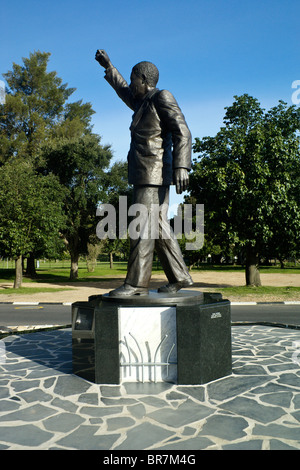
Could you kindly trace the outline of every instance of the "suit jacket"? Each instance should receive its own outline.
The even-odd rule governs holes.
[[[178,168],[191,169],[191,152],[192,138],[184,117],[174,97],[168,90],[151,89],[143,100],[135,100],[127,83],[115,67],[111,67],[106,70],[105,78],[114,89],[118,95],[134,112],[130,128],[131,134],[131,143],[128,155],[128,179],[130,184],[139,185],[171,185],[173,178],[173,169]]]

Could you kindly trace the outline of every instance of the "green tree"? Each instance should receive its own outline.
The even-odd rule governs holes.
[[[95,220],[96,204],[102,197],[104,177],[104,171],[108,166],[112,155],[109,147],[100,146],[100,137],[92,133],[91,117],[94,112],[90,103],[74,102],[66,102],[76,89],[67,87],[58,76],[56,72],[47,72],[50,54],[38,51],[30,54],[29,58],[23,58],[23,65],[13,64],[12,70],[3,75],[8,86],[5,105],[1,106],[0,129],[0,164],[13,159],[30,162],[39,173],[44,176],[56,175],[61,185],[61,192],[64,196],[64,210],[68,222],[62,232],[71,255],[71,278],[76,278],[78,274],[78,256],[87,250],[87,241]],[[29,256],[31,261],[40,248],[32,246],[32,251]]]
[[[29,58],[23,58],[22,66],[14,63],[12,69],[3,75],[7,84],[6,102],[0,108],[0,165],[12,160],[31,162],[34,168],[38,168],[41,163],[40,159],[41,155],[40,146],[49,139],[53,131],[64,118],[67,106],[71,109],[72,104],[66,105],[66,102],[76,88],[68,88],[57,75],[54,71],[48,73],[47,69],[50,53],[38,51],[30,54]],[[41,254],[40,246],[33,247],[33,251],[28,255],[27,264],[27,273],[35,275],[34,256]],[[60,239],[57,239],[55,245],[55,252],[60,246]],[[53,249],[46,253],[53,255]]]
[[[63,113],[65,104],[69,97],[75,90],[75,88],[68,88],[57,75],[56,71],[48,72],[47,69],[50,53],[38,51],[30,54],[29,58],[23,58],[23,65],[13,64],[12,70],[2,75],[7,82],[6,101],[0,108],[0,164],[5,162],[11,157],[22,157],[29,161],[36,161],[40,144],[47,138],[52,128],[56,125]]]
[[[227,108],[223,126],[215,137],[196,138],[193,152],[201,154],[194,162],[190,182],[191,195],[205,205],[205,233],[211,236],[215,245],[231,247],[235,246],[243,249],[246,261],[246,285],[260,285],[259,258],[270,248],[274,250],[274,255],[282,254],[286,256],[294,250],[299,250],[300,216],[299,196],[300,192],[300,159],[299,144],[300,110],[293,106],[289,107],[282,101],[268,112],[262,109],[258,101],[254,98],[246,94],[235,98],[233,105]]]
[[[15,261],[15,278],[14,287],[19,288],[22,283],[22,257],[27,257],[37,249],[46,254],[51,252],[58,242],[60,229],[64,226],[65,220],[62,206],[64,196],[57,178],[53,175],[43,176],[36,173],[31,164],[23,161],[13,160],[4,164],[0,169],[0,211],[1,215],[0,232],[0,250],[1,254],[12,257]]]
[[[119,216],[120,212],[119,201],[119,196],[125,196],[127,199],[127,212],[128,214],[128,209],[132,202],[133,187],[128,185],[128,167],[127,162],[118,161],[114,163],[106,174],[105,185],[105,193],[104,197],[101,201],[101,203],[108,203],[114,206],[116,217],[116,239],[111,239],[107,238],[102,245],[102,252],[105,252],[109,254],[110,268],[113,269],[113,258],[115,254],[122,254],[128,257],[129,253],[129,239],[127,238],[122,239],[118,237],[119,233]],[[131,221],[126,213],[127,227]]]
[[[82,134],[71,138],[61,137],[53,139],[43,147],[43,157],[45,161],[45,172],[55,174],[66,191],[64,203],[64,209],[67,220],[66,228],[62,231],[66,244],[71,256],[71,262],[70,279],[76,279],[78,275],[78,263],[80,255],[87,254],[89,238],[96,230],[96,209],[99,201],[105,197],[104,183],[106,178],[105,171],[109,165],[112,154],[109,147],[101,147],[100,142],[100,137],[94,134]]]

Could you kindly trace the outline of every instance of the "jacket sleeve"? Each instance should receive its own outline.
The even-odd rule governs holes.
[[[112,87],[116,92],[120,98],[124,101],[127,106],[133,110],[135,110],[136,102],[126,81],[115,67],[109,67],[106,71],[105,78],[106,80]]]
[[[156,108],[163,125],[172,135],[173,151],[172,153],[173,157],[173,168],[185,168],[189,170],[191,169],[191,162],[192,140],[191,134],[181,110],[173,95],[168,90],[163,90],[156,94]]]

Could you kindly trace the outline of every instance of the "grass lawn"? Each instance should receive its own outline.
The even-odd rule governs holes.
[[[31,279],[23,276],[23,286],[19,289],[13,289],[11,286],[14,280],[15,272],[12,265],[8,268],[5,260],[0,262],[0,284],[2,284],[2,288],[0,288],[0,296],[3,294],[33,294],[41,292],[56,292],[70,289],[70,285],[76,286],[77,283],[83,283],[96,282],[100,280],[109,282],[113,279],[119,279],[125,277],[127,270],[127,262],[114,262],[114,269],[110,269],[109,263],[103,262],[98,262],[94,272],[88,272],[85,260],[79,263],[78,279],[71,282],[69,278],[70,270],[70,263],[67,261],[52,261],[40,262],[40,266],[37,270],[37,279]],[[245,299],[257,301],[258,298],[268,301],[278,297],[281,300],[300,300],[300,287],[273,287],[269,286],[253,287],[239,286],[219,289],[217,290],[223,294],[223,298]],[[204,271],[210,271],[223,272],[226,277],[226,272],[244,272],[245,268],[241,266],[225,265],[217,266],[205,264],[197,268],[193,268],[191,274]],[[277,274],[300,274],[300,266],[283,268],[277,267],[261,266],[260,273]],[[163,274],[162,268],[155,263],[153,265],[153,274]],[[38,283],[56,284],[53,288],[44,286],[36,287]],[[68,287],[63,287],[62,283],[68,283]],[[35,286],[30,286],[31,283],[35,283]],[[216,288],[208,290],[216,291]]]
[[[223,298],[233,298],[237,300],[247,298],[250,302],[251,300],[255,301],[259,298],[271,301],[273,297],[280,298],[281,301],[287,301],[300,300],[300,287],[290,287],[292,286],[280,287],[264,286],[256,287],[239,286],[235,287],[232,287],[217,289],[223,296]],[[216,289],[211,289],[212,291],[216,291]]]
[[[67,282],[84,282],[101,280],[121,277],[126,275],[127,269],[127,262],[114,262],[114,267],[111,269],[108,262],[98,262],[94,272],[88,272],[85,260],[79,263],[78,279],[71,281],[69,280],[70,270],[70,262],[66,261],[52,261],[40,262],[40,266],[37,270],[37,279],[31,279],[23,276],[23,283],[38,282],[48,282],[52,283]],[[203,271],[232,272],[244,272],[245,268],[239,265],[235,266],[231,265],[216,265],[204,264],[198,267],[192,269],[191,274]],[[300,274],[300,264],[295,267],[286,267],[282,269],[276,266],[264,266],[260,267],[260,273],[277,274]],[[13,282],[15,273],[11,261],[8,269],[6,266],[6,260],[0,261],[0,282]],[[163,269],[154,262],[153,267],[153,273],[158,274],[163,273]]]
[[[100,278],[108,279],[112,277],[119,278],[119,276],[126,275],[127,269],[127,263],[123,262],[114,263],[114,268],[110,270],[109,263],[99,263],[93,272],[88,272],[85,261],[80,263],[79,262],[78,279],[71,281],[69,280],[70,273],[70,268],[66,261],[62,262],[60,261],[56,263],[52,262],[41,263],[40,267],[36,270],[37,274],[37,278],[33,279],[23,276],[23,283],[39,282],[54,283],[67,282],[83,282],[96,281]],[[15,275],[15,270],[12,268],[2,268],[3,260],[0,264],[0,283],[13,282]]]
[[[193,268],[191,272],[211,271],[226,272],[245,272],[245,267],[240,265],[215,265],[205,264],[197,268]],[[288,266],[282,269],[278,266],[260,266],[259,270],[261,274],[300,274],[300,265],[295,266]]]
[[[23,286],[18,289],[10,288],[0,289],[0,296],[3,295],[11,295],[16,294],[20,295],[25,294],[48,293],[46,292],[53,293],[61,291],[73,290],[70,288],[47,288],[43,287],[39,288],[33,287],[25,287]]]

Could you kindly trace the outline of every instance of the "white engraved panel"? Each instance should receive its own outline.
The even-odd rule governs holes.
[[[121,382],[167,382],[176,383],[177,379],[177,354],[176,331],[176,307],[119,307],[120,355],[120,370]]]

